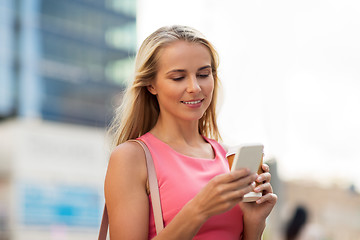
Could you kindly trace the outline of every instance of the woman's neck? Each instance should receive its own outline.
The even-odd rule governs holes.
[[[154,127],[150,132],[155,136],[164,142],[170,144],[170,145],[174,144],[197,145],[204,142],[204,140],[200,134],[198,128],[198,120],[190,121],[182,121],[176,120],[176,121],[169,119],[164,119],[159,116],[158,120]]]

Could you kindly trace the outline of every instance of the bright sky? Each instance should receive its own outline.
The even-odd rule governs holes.
[[[163,25],[180,24],[193,26],[205,34],[217,49],[220,55],[220,75],[223,85],[224,96],[219,119],[219,124],[225,142],[236,145],[245,143],[258,142],[264,143],[267,158],[273,157],[277,159],[280,173],[284,179],[298,179],[305,178],[325,183],[354,183],[360,188],[360,116],[360,3],[356,0],[309,0],[297,1],[277,0],[273,1],[201,0],[184,0],[180,1],[158,0],[138,0],[138,36],[140,42],[149,34]]]

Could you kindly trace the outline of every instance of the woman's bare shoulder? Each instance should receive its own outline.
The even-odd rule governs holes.
[[[114,149],[111,154],[108,165],[107,174],[107,179],[111,178],[117,182],[127,183],[129,181],[134,181],[136,182],[140,180],[141,182],[146,181],[147,177],[147,171],[145,158],[145,154],[142,148],[138,143],[132,141],[128,141],[121,144]]]
[[[110,156],[110,161],[116,162],[118,163],[130,161],[132,166],[133,164],[134,163],[138,163],[143,161],[145,157],[144,151],[143,150],[139,143],[138,143],[134,141],[127,141],[117,146],[112,152]]]

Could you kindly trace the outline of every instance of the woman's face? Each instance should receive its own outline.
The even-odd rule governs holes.
[[[214,79],[212,74],[211,57],[208,49],[200,43],[191,43],[184,41],[176,41],[161,50],[157,74],[155,80],[152,85],[148,87],[149,91],[153,94],[157,96],[160,108],[160,117],[173,117],[184,120],[199,120],[211,103],[214,86]]]

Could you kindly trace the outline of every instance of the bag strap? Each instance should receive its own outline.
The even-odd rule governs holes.
[[[105,203],[103,213],[102,220],[99,232],[98,240],[106,240],[108,228],[108,217],[106,204]]]
[[[157,178],[156,172],[153,160],[150,152],[147,146],[143,141],[139,140],[134,140],[137,142],[142,146],[145,153],[147,165],[149,183],[150,193],[152,204],[154,217],[155,221],[156,233],[158,234],[163,230],[164,226],[162,211],[161,206],[160,196]]]
[[[163,230],[164,226],[159,191],[157,178],[155,169],[151,154],[147,146],[143,141],[139,140],[128,140],[133,141],[139,143],[142,147],[145,153],[146,160],[147,166],[148,177],[150,192],[151,199],[153,211],[155,221],[156,233],[159,234]],[[100,228],[98,240],[106,240],[108,228],[108,216],[107,209],[105,203],[102,220]]]

